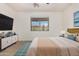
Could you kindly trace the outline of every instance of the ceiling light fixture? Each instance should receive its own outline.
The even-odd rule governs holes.
[[[46,3],[48,5],[51,3]]]
[[[34,7],[39,7],[39,4],[37,3],[33,3]]]
[[[36,9],[37,6],[39,8],[40,7],[39,3],[33,3],[33,5]],[[51,3],[46,3],[44,4],[49,5]]]

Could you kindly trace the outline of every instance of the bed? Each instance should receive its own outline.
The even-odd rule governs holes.
[[[26,54],[26,55],[31,56],[79,56],[79,40],[75,41],[74,40],[70,40],[70,38],[61,37],[38,37],[34,39],[31,44]],[[77,34],[76,38],[77,37],[79,37],[79,28],[68,28],[67,31],[68,32],[72,34]],[[68,37],[70,36],[71,38],[71,35],[68,35]]]
[[[34,39],[31,44],[26,54],[28,56],[79,56],[79,42],[76,42],[72,40],[66,39],[68,38],[58,37],[38,37]]]

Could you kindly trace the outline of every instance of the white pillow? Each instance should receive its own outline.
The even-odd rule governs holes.
[[[79,36],[76,36],[76,41],[79,42]]]

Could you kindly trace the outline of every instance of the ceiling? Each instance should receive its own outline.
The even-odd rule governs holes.
[[[7,5],[16,11],[20,12],[29,11],[62,11],[66,9],[70,4],[68,3],[52,3],[48,4],[44,3],[39,3],[39,7],[34,7],[33,3],[7,3]]]

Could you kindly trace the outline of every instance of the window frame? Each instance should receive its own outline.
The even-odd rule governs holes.
[[[30,21],[31,20],[31,31],[49,31],[49,17],[39,17],[39,18],[47,18],[48,20],[47,21],[48,21],[48,30],[32,30],[32,21],[33,21],[32,18],[37,18],[37,17],[31,17]],[[38,21],[42,21],[42,20],[38,20]],[[43,20],[44,21],[44,20]]]

